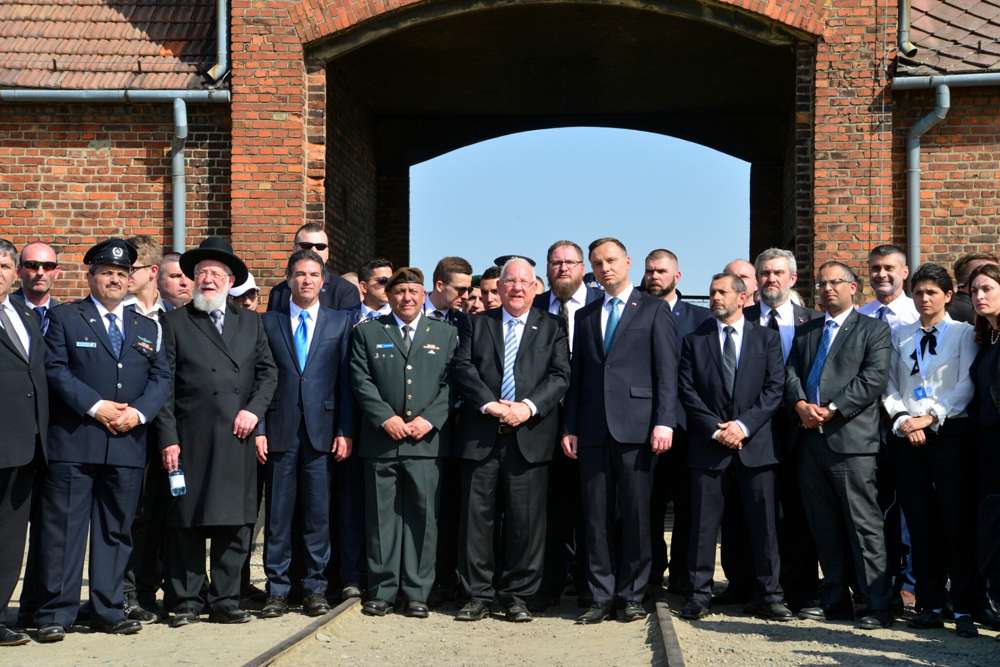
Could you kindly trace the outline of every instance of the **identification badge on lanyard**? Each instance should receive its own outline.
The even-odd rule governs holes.
[[[930,398],[932,395],[932,389],[923,385],[921,385],[913,389],[913,395],[916,400],[922,400],[926,398]]]
[[[933,397],[933,389],[927,385],[927,368],[925,364],[923,350],[921,343],[922,337],[919,339],[915,338],[914,343],[914,353],[916,360],[917,369],[921,379],[921,384],[913,389],[913,395],[916,400],[928,399]],[[938,334],[937,344],[939,345],[946,328],[946,324],[942,322],[937,326]],[[922,329],[918,329],[923,333],[923,337],[927,335]]]

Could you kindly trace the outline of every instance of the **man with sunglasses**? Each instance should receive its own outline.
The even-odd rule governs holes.
[[[340,276],[331,273],[327,267],[330,254],[330,242],[322,224],[314,223],[306,223],[299,228],[295,234],[292,252],[303,250],[310,250],[317,253],[324,262],[324,280],[319,302],[322,306],[338,310],[356,310],[360,303],[359,289]],[[290,290],[286,282],[281,281],[270,290],[267,311],[277,310],[285,313],[289,312]]]
[[[389,260],[382,258],[374,258],[363,265],[358,269],[359,288],[362,298],[359,311],[361,320],[370,319],[391,313],[386,292],[386,286],[393,272],[393,265]]]
[[[48,327],[48,312],[60,302],[49,295],[61,271],[55,250],[47,244],[40,242],[28,243],[22,250],[17,272],[21,283],[21,288],[11,294],[11,298],[31,308],[39,318],[43,336]]]

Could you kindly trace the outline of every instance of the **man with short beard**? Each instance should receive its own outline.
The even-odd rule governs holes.
[[[678,405],[678,424],[671,449],[656,458],[650,507],[652,550],[650,590],[653,594],[661,588],[663,575],[668,565],[667,546],[663,537],[665,516],[668,502],[673,505],[673,523],[669,556],[669,590],[685,596],[689,593],[687,554],[691,527],[690,518],[690,483],[686,460],[687,450],[686,415]],[[646,257],[643,284],[646,293],[667,303],[675,318],[678,343],[712,316],[708,309],[684,301],[677,285],[682,277],[676,253],[664,248],[652,250]]]
[[[185,306],[191,299],[191,282],[184,274],[179,265],[180,254],[175,252],[164,253],[159,265],[157,276],[157,287],[167,310],[171,310]]]
[[[166,605],[172,613],[172,628],[195,622],[207,601],[213,623],[243,623],[252,619],[249,613],[239,608],[240,572],[249,548],[252,528],[257,516],[257,463],[253,435],[273,396],[277,381],[277,372],[259,314],[228,304],[228,289],[247,279],[247,266],[233,254],[228,240],[213,236],[180,257],[180,267],[196,283],[192,302],[165,315],[164,345],[174,378],[174,390],[157,420],[162,462],[167,472],[182,468],[186,481],[186,494],[175,498],[168,521],[172,532],[166,543]],[[211,540],[211,576],[205,598],[205,540]]]
[[[568,580],[572,580],[580,598],[586,601],[586,578],[582,544],[582,516],[579,510],[579,474],[577,461],[564,456],[556,456],[550,464],[545,559],[543,576],[538,593],[528,604],[531,611],[544,611],[547,607],[558,604]],[[558,240],[549,247],[547,254],[547,273],[550,289],[536,296],[533,306],[561,318],[568,331],[567,340],[571,351],[575,312],[587,304],[602,299],[604,294],[601,289],[587,287],[583,282],[584,268],[582,249],[574,241]],[[482,292],[486,300],[486,286]]]
[[[54,249],[47,244],[40,242],[28,243],[22,250],[17,272],[22,286],[11,294],[11,298],[18,300],[30,307],[39,318],[43,335],[48,331],[48,314],[51,308],[59,305],[59,301],[49,295],[61,273],[61,269]]]

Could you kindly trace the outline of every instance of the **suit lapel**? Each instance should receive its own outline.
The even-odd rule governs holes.
[[[296,370],[299,370],[298,362],[291,336],[292,335],[290,330],[291,324],[290,315],[282,311],[278,311],[279,327],[279,333],[287,349],[289,357],[293,360]]]
[[[519,370],[525,362],[524,359],[528,356],[527,352],[531,349],[534,344],[534,339],[538,336],[539,325],[541,321],[539,313],[532,308],[527,313],[524,326],[515,361],[515,378],[519,376]]]
[[[225,317],[223,323],[223,328],[222,339],[228,350],[233,351],[239,334],[239,329],[242,323],[245,319],[246,314],[234,306],[227,304],[225,311]]]
[[[633,321],[639,308],[641,298],[641,294],[637,289],[633,289],[627,302],[623,303],[621,315],[611,343],[611,349],[609,352],[614,350],[620,337],[623,333]]]
[[[852,311],[845,320],[843,326],[841,326],[831,346],[827,356],[828,360],[834,358],[835,356],[843,346],[846,340],[854,329],[857,323],[857,318],[861,316],[856,311]]]
[[[503,327],[502,308],[495,311],[490,311],[489,316],[492,320],[488,329],[494,345],[494,349],[499,368],[502,370],[504,361],[504,343],[503,345],[504,336]]]
[[[20,352],[16,349],[10,337],[18,335],[15,331],[6,331],[0,332],[0,342],[7,346],[14,354],[18,358],[28,363],[36,352],[38,345],[42,343],[41,337],[33,335],[33,330],[32,325],[34,316],[25,310],[26,306],[19,304],[17,300],[11,299],[10,303],[28,333],[29,339],[28,359],[24,359]]]
[[[408,357],[408,353],[403,346],[402,336],[402,332],[396,321],[395,317],[392,314],[378,318],[383,324],[383,330],[386,337],[389,341],[393,343],[396,348],[404,359]]]
[[[724,386],[724,376],[722,364],[722,359],[720,345],[718,339],[718,332],[717,325],[714,324],[715,321],[713,317],[713,325],[709,334],[703,337],[705,343],[708,347],[708,354],[715,366],[719,380],[720,386]]]
[[[429,318],[425,317],[421,317],[416,325],[412,341],[410,348],[411,352],[417,349],[422,342],[426,339],[430,329]],[[400,330],[400,338],[402,334]]]
[[[317,312],[316,323],[314,327],[313,333],[307,353],[307,357],[302,367],[308,369],[309,360],[313,357],[313,352],[316,348],[321,334],[329,323],[328,316],[323,312],[324,308],[320,308]]]
[[[231,352],[206,313],[188,305],[187,308],[189,317],[197,328],[202,331],[205,336],[231,359],[236,361]],[[226,319],[228,323],[224,323],[224,331],[228,327],[234,330],[234,318],[227,313]]]
[[[597,349],[598,357],[603,360],[606,356],[603,341],[603,337],[601,329],[601,322],[603,307],[603,302],[590,313],[590,325],[592,329],[593,339]]]
[[[133,308],[126,308],[123,313],[124,338],[123,351],[135,345],[137,341],[138,331],[138,318],[143,316],[138,314]]]
[[[80,314],[92,330],[94,334],[112,357],[116,358],[107,333],[106,325],[91,298],[88,297],[80,303]]]

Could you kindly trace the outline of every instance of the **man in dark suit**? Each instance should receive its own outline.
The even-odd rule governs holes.
[[[611,616],[616,601],[622,605],[622,620],[637,621],[646,615],[641,603],[650,573],[649,499],[654,456],[670,449],[677,420],[676,382],[678,349],[673,317],[665,303],[634,290],[629,280],[630,261],[623,244],[616,239],[602,238],[590,243],[589,256],[595,275],[606,291],[605,300],[584,307],[576,313],[570,390],[566,398],[566,423],[562,446],[565,454],[580,461],[581,483],[591,607],[576,620],[581,624],[598,623]]]
[[[277,372],[259,314],[228,304],[228,289],[247,279],[247,269],[224,238],[211,237],[180,257],[180,267],[195,282],[192,302],[164,316],[164,345],[174,379],[173,391],[157,420],[162,462],[167,471],[183,470],[187,492],[174,498],[167,518],[171,533],[165,543],[165,604],[172,613],[171,625],[176,628],[196,621],[205,603],[210,607],[212,622],[240,623],[252,620],[249,613],[239,608],[240,574],[249,548],[253,524],[257,517],[257,461],[252,439],[258,423],[271,401],[277,382]],[[205,540],[211,540],[211,576],[205,597]]]
[[[451,391],[448,376],[459,338],[455,327],[423,315],[422,308],[425,297],[422,272],[414,267],[398,268],[387,286],[393,313],[356,326],[352,342],[351,378],[361,415],[358,455],[363,458],[367,547],[368,597],[363,606],[363,613],[383,617],[401,595],[406,600],[404,614],[417,618],[428,617],[427,601],[434,583],[440,501],[440,459],[448,447],[448,426],[451,410]]]
[[[891,625],[890,598],[882,514],[877,501],[875,477],[879,442],[880,398],[887,384],[892,352],[890,328],[884,321],[859,315],[852,307],[858,279],[849,267],[837,261],[827,261],[818,270],[816,288],[826,316],[798,327],[787,365],[785,401],[802,423],[797,442],[800,485],[807,517],[816,545],[825,580],[821,592],[821,607],[800,609],[799,618],[818,620],[854,617],[850,587],[867,598],[867,611],[857,622],[857,627],[868,630]]]
[[[10,289],[14,284],[17,250],[7,239],[0,239],[0,393],[4,398],[0,403],[0,420],[4,430],[3,445],[0,449],[0,622],[7,611],[7,605],[18,581],[23,557],[36,467],[44,465],[48,422],[48,396],[45,370],[46,348],[36,317],[28,307],[11,298]],[[25,633],[13,631],[0,623],[0,646],[13,646],[27,643],[30,639]]]
[[[31,309],[39,317],[43,335],[48,331],[48,312],[60,303],[57,299],[53,298],[50,293],[61,273],[61,269],[54,249],[48,244],[41,242],[31,242],[22,249],[17,272],[22,286],[11,295],[15,300],[19,300]]]
[[[664,539],[664,524],[668,501],[673,505],[673,521],[669,554],[669,570],[668,590],[686,596],[690,593],[687,557],[691,534],[690,479],[687,464],[687,436],[685,411],[679,406],[677,413],[678,423],[670,450],[656,458],[652,488],[650,508],[652,551],[650,589],[655,592],[662,587],[663,574],[668,565],[667,545]],[[677,285],[681,278],[678,256],[669,249],[652,250],[646,257],[643,287],[646,293],[667,303],[674,317],[679,345],[685,335],[694,331],[712,316],[708,309],[684,301]]]
[[[340,276],[332,273],[324,268],[324,283],[319,299],[321,306],[338,310],[351,310],[357,308],[360,303],[360,295],[357,287]],[[294,236],[293,251],[302,250],[312,250],[322,258],[325,267],[329,261],[330,247],[328,236],[322,225],[318,223],[306,223],[299,228]],[[287,313],[289,309],[290,291],[286,281],[274,285],[269,294],[267,311],[279,310]]]
[[[174,252],[168,252],[163,254],[157,274],[157,287],[161,297],[166,311],[182,307],[191,301],[192,281],[183,273],[179,263],[181,254]]]
[[[809,530],[799,485],[795,442],[797,427],[789,412],[780,409],[772,420],[780,463],[777,474],[779,515],[778,520],[778,535],[781,560],[781,583],[786,599],[793,611],[819,605],[819,577],[815,543]],[[755,260],[760,302],[745,309],[744,314],[748,320],[779,332],[783,357],[787,363],[796,331],[810,321],[823,318],[823,314],[793,303],[789,297],[798,277],[796,260],[791,252],[776,247],[761,252]],[[739,566],[748,560],[746,546],[751,539],[746,530],[735,530],[736,538],[726,542],[727,526],[723,525],[723,559],[730,562],[732,571],[745,573],[745,579],[751,579],[749,568]]]
[[[265,572],[268,579],[268,598],[260,615],[269,619],[288,613],[287,597],[291,584],[288,571],[292,540],[301,540],[305,561],[303,609],[307,615],[318,616],[328,612],[325,570],[330,558],[330,455],[341,461],[350,456],[354,431],[354,402],[348,374],[350,343],[353,319],[349,313],[323,308],[319,304],[324,262],[314,251],[296,251],[290,258],[286,272],[292,295],[289,314],[275,311],[264,314],[263,323],[278,371],[278,386],[264,419],[259,422],[256,443],[258,462],[267,465]],[[292,520],[296,506],[300,508],[301,533],[292,533]]]
[[[545,559],[544,570],[538,592],[528,605],[531,611],[543,611],[549,606],[558,604],[568,581],[572,581],[579,600],[587,601],[583,538],[583,516],[579,509],[580,486],[578,462],[565,456],[555,456],[549,464]],[[558,240],[549,247],[547,254],[547,276],[550,289],[534,297],[533,307],[560,317],[567,329],[567,340],[571,349],[576,312],[589,303],[603,299],[604,293],[601,289],[588,287],[583,283],[584,261],[582,248],[574,242],[567,240]]]
[[[745,525],[749,532],[755,584],[754,613],[768,620],[790,621],[794,614],[783,604],[779,576],[780,571],[776,524],[775,471],[778,462],[777,449],[771,429],[771,419],[782,403],[785,375],[779,335],[746,319],[742,311],[748,297],[745,284],[737,275],[721,273],[713,277],[709,293],[713,318],[684,339],[679,376],[679,393],[688,417],[689,442],[688,463],[691,475],[693,531],[689,557],[691,595],[680,616],[695,620],[709,613],[715,564],[716,541],[726,504],[738,494]]]
[[[470,621],[483,619],[496,598],[503,607],[508,620],[519,623],[532,620],[526,601],[537,592],[544,564],[545,524],[537,520],[546,514],[547,475],[560,427],[559,404],[569,384],[569,353],[565,328],[559,319],[531,307],[535,289],[533,267],[525,260],[513,257],[502,267],[499,284],[502,307],[471,317],[455,359],[451,378],[462,397],[462,416],[454,449],[462,461],[462,508],[459,537],[459,576],[469,600],[455,618]],[[494,548],[503,555],[497,564]],[[495,530],[500,544],[494,543]]]
[[[122,239],[110,239],[92,247],[83,258],[88,268],[89,298],[54,309],[49,315],[47,377],[52,390],[51,421],[48,433],[48,469],[40,488],[39,578],[42,586],[36,615],[40,642],[61,641],[77,616],[89,526],[89,588],[94,627],[115,634],[133,634],[142,628],[138,621],[125,618],[123,576],[131,551],[131,527],[139,500],[147,455],[146,426],[157,415],[171,388],[166,358],[157,348],[158,326],[122,303],[127,294],[129,272],[136,258],[136,249]]]

